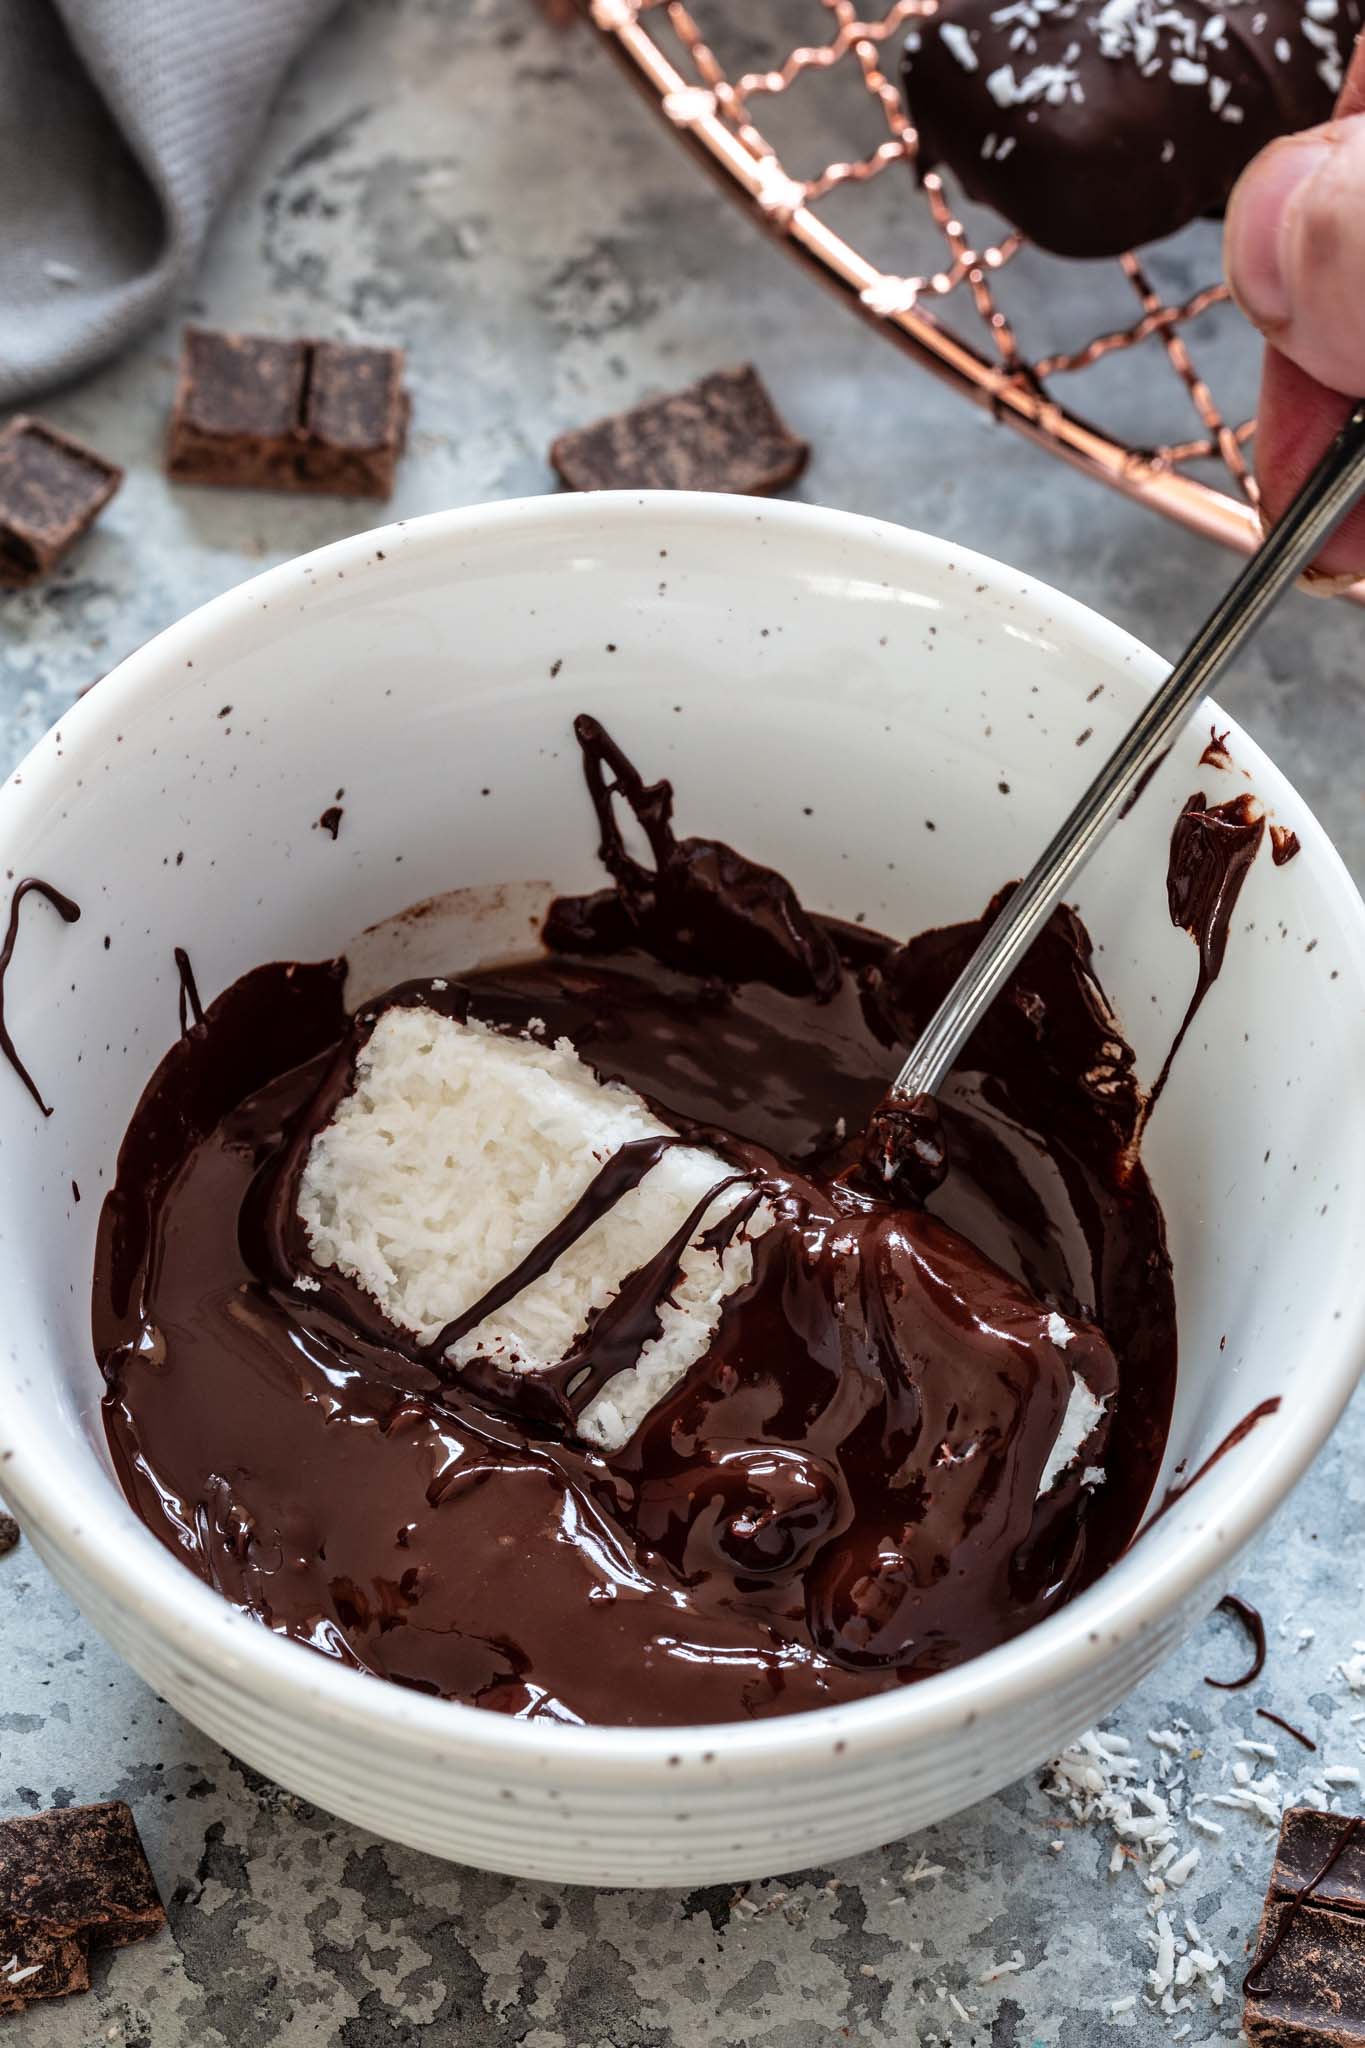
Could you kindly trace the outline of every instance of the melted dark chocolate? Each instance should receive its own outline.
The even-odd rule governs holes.
[[[1301,843],[1296,833],[1290,828],[1273,823],[1269,827],[1272,849],[1272,858],[1276,866],[1285,866],[1301,852]]]
[[[52,1109],[44,1100],[35,1081],[17,1051],[5,1019],[5,985],[16,947],[22,904],[27,895],[37,894],[49,902],[66,924],[77,921],[81,914],[79,906],[51,885],[36,877],[26,877],[16,884],[12,896],[7,930],[0,952],[0,1051],[20,1080],[45,1118],[52,1116]]]
[[[1245,1674],[1232,1680],[1223,1680],[1207,1676],[1204,1683],[1217,1689],[1240,1690],[1252,1684],[1261,1674],[1265,1665],[1267,1650],[1264,1620],[1256,1608],[1236,1594],[1227,1594],[1218,1602],[1219,1611],[1229,1613],[1242,1623],[1251,1638],[1254,1659]]]
[[[985,920],[897,944],[805,912],[784,880],[715,842],[673,838],[667,784],[645,785],[592,720],[579,730],[613,889],[553,906],[546,957],[448,984],[411,983],[351,1020],[342,1008],[343,963],[262,967],[230,987],[164,1059],[130,1127],[101,1221],[93,1310],[111,1446],[128,1495],[163,1541],[236,1605],[333,1658],[420,1689],[528,1717],[659,1725],[758,1716],[846,1700],[948,1667],[1030,1626],[1099,1574],[1129,1541],[1160,1464],[1175,1377],[1174,1302],[1159,1209],[1140,1166],[1127,1170],[1142,1101],[1078,919],[1060,911],[973,1040],[941,1106],[953,1166],[926,1214],[860,1188],[861,1137],[898,1058],[979,939]],[[516,1032],[538,1017],[595,1069],[635,1087],[682,1136],[717,1148],[739,1192],[716,1234],[743,1232],[762,1199],[778,1222],[753,1240],[753,1278],[729,1297],[709,1351],[616,1453],[597,1452],[574,1429],[584,1404],[652,1335],[701,1210],[633,1276],[549,1373],[515,1374],[482,1359],[456,1372],[444,1353],[646,1171],[668,1139],[618,1152],[543,1245],[427,1347],[397,1331],[345,1277],[312,1263],[293,1205],[306,1149],[349,1086],[357,1048],[389,1003],[417,1003]],[[1038,1495],[1076,1369],[1109,1404],[1080,1460]],[[644,825],[656,867],[627,855],[611,809],[619,792]]]

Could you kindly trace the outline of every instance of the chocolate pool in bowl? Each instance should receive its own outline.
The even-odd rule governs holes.
[[[1111,1567],[1036,1625],[951,1668],[811,1711],[692,1726],[553,1726],[378,1682],[235,1611],[136,1519],[110,1472],[85,1305],[99,1211],[134,1107],[177,1031],[180,948],[206,1006],[265,961],[348,959],[353,1009],[402,980],[445,979],[532,952],[549,902],[599,886],[570,721],[589,705],[647,770],[675,783],[683,825],[796,879],[806,903],[851,926],[846,946],[969,921],[1030,856],[1086,773],[1086,729],[1098,745],[1122,726],[1158,664],[1114,629],[1019,576],[934,542],[830,514],[675,497],[510,506],[392,529],[273,572],[173,630],[93,691],[0,795],[0,850],[16,875],[37,874],[83,907],[72,926],[27,900],[5,986],[6,1022],[52,1117],[14,1084],[0,1269],[15,1316],[0,1412],[3,1481],[42,1551],[98,1623],[165,1695],[251,1762],[339,1812],[436,1852],[532,1875],[641,1883],[752,1875],[863,1847],[948,1813],[1045,1757],[1121,1694],[1219,1593],[1229,1559],[1286,1491],[1334,1421],[1361,1360],[1361,1168],[1348,1139],[1361,1102],[1362,911],[1337,860],[1287,785],[1234,727],[1219,766],[1194,727],[1086,880],[1078,908],[1143,1086],[1154,1081],[1196,989],[1202,961],[1166,879],[1172,827],[1196,790],[1208,812],[1246,792],[1303,851],[1277,868],[1266,844],[1246,870],[1219,975],[1193,1019],[1141,1149],[1163,1207],[1178,1303],[1180,1368],[1165,1459],[1155,1478],[1129,1459],[1134,1514],[1176,1497]],[[1249,1413],[1280,1403],[1186,1492],[1178,1489]],[[949,1219],[982,1240],[986,1203]]]

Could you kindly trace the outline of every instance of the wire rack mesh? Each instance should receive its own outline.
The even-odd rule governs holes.
[[[914,23],[936,13],[939,0],[895,0],[879,14],[862,13],[852,0],[580,0],[596,28],[681,141],[740,197],[764,226],[902,349],[1027,437],[1124,494],[1211,538],[1247,553],[1260,538],[1257,488],[1250,455],[1259,346],[1218,282],[1218,229],[1201,222],[1145,256],[1126,253],[1111,263],[1065,263],[1043,254],[982,210],[958,201],[940,173],[917,174],[915,137],[895,77],[901,40]],[[796,23],[807,25],[808,41],[789,46]]]

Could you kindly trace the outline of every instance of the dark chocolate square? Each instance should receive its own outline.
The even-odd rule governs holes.
[[[1307,1903],[1295,1911],[1287,1901],[1272,1900],[1261,1923],[1261,1942],[1272,1941],[1283,1923],[1284,1931],[1280,1946],[1255,1979],[1255,1989],[1247,1992],[1243,2028],[1254,2048],[1353,2048],[1365,2043],[1365,1919]]]
[[[1353,1826],[1350,1817],[1295,1807],[1285,1814],[1254,1956],[1247,1974],[1243,2028],[1255,2048],[1365,2048],[1365,1830]],[[1337,1851],[1330,1870],[1324,1868]]]
[[[549,456],[562,481],[574,490],[627,489],[689,489],[745,494],[772,492],[798,478],[806,464],[810,447],[787,429],[755,369],[749,366],[711,373],[693,385],[557,438]]]
[[[309,363],[307,343],[189,328],[186,333],[167,451],[167,472],[179,481],[247,487],[290,487],[303,442],[302,413]]]
[[[1270,1890],[1273,1897],[1291,1897],[1316,1878],[1311,1895],[1314,1906],[1365,1915],[1365,1827],[1348,1834],[1350,1817],[1300,1807],[1287,1810],[1282,1820]],[[1348,1837],[1324,1876],[1318,1877],[1344,1837]]]
[[[405,443],[408,403],[402,382],[404,361],[402,350],[320,340],[284,340],[187,328],[167,447],[167,472],[178,482],[386,497],[392,493],[397,461]]]
[[[391,496],[397,462],[406,441],[407,400],[403,385],[404,355],[399,349],[318,340],[312,344],[310,376],[304,414],[306,445],[302,466],[310,487],[346,495]]]
[[[30,2004],[85,1992],[90,1986],[88,1951],[84,1937],[49,1937],[21,1928],[8,1928],[0,1921],[0,2016],[24,2011]]]
[[[122,1802],[109,1802],[16,1817],[0,1822],[0,1949],[20,1932],[53,1939],[88,1935],[104,1945],[122,1946],[157,1931],[166,1918],[130,1809]]]
[[[12,418],[0,433],[0,587],[24,587],[48,573],[91,524],[122,482],[123,471],[86,446],[39,419],[22,415]]]

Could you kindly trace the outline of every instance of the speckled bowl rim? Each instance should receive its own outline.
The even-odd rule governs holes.
[[[620,1791],[677,1780],[670,1767],[701,1760],[777,1779],[834,1748],[869,1760],[1045,1700],[1176,1611],[1255,1534],[1300,1478],[1332,1430],[1365,1367],[1365,1268],[1348,1288],[1335,1347],[1267,1442],[1256,1431],[1143,1539],[1142,1547],[1056,1614],[1010,1641],[946,1673],[853,1703],[759,1721],[640,1729],[527,1722],[430,1697],[350,1671],[240,1615],[165,1550],[111,1484],[107,1494],[83,1502],[79,1520],[45,1476],[41,1433],[25,1439],[22,1389],[0,1422],[0,1478],[21,1519],[116,1611],[135,1617],[189,1669],[223,1677],[313,1724],[386,1744],[431,1762],[480,1766],[523,1777],[572,1771],[586,1784]],[[461,540],[520,530],[599,538],[657,516],[672,527],[749,530],[760,512],[770,546],[789,534],[898,550],[909,575],[957,564],[994,595],[1008,581],[1009,596],[1149,685],[1166,671],[1162,659],[1104,617],[1025,574],[961,546],[882,521],[807,505],[678,492],[544,497],[436,513],[358,534],[272,568],[215,598],[133,653],[62,717],[64,759],[41,741],[18,768],[23,790],[7,789],[0,853],[68,782],[84,749],[110,736],[128,709],[173,693],[187,660],[209,664],[217,635],[283,599],[304,596],[323,573],[361,569],[381,547],[389,559],[428,560],[438,576]],[[1233,750],[1269,807],[1293,807],[1299,838],[1340,921],[1342,968],[1365,994],[1365,904],[1322,828],[1278,770],[1229,716],[1211,702],[1199,715],[1231,730]],[[369,585],[358,575],[348,585],[362,602]]]

